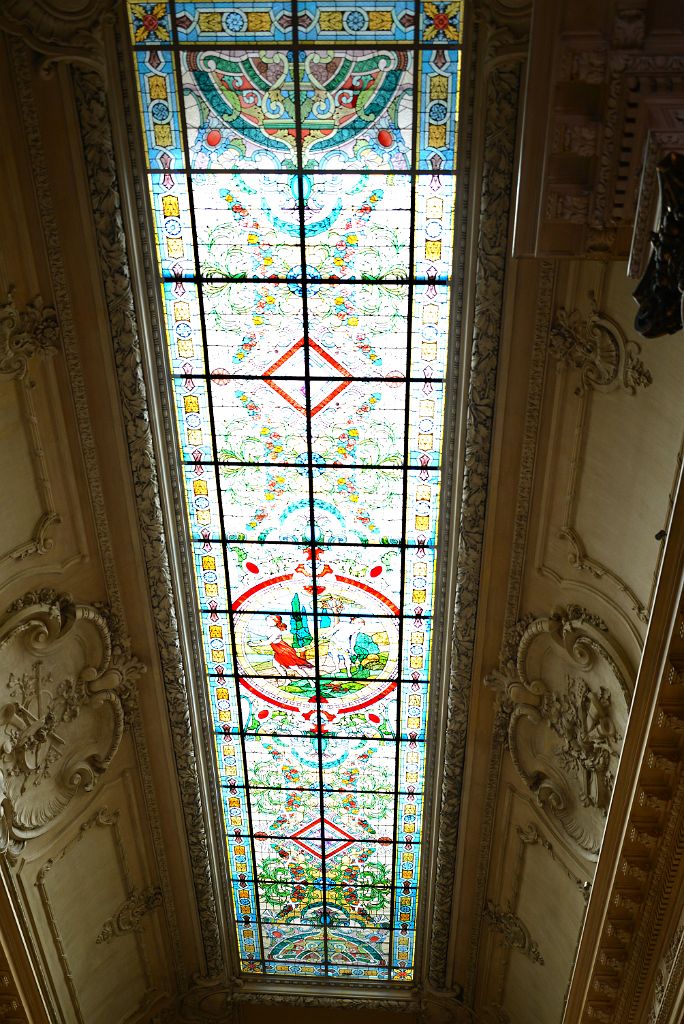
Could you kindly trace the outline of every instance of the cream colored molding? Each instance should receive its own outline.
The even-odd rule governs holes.
[[[580,398],[564,520],[557,535],[569,545],[568,561],[571,567],[597,580],[608,579],[625,598],[642,624],[648,622],[648,610],[630,586],[606,564],[590,556],[575,523],[576,505],[589,405],[592,399],[590,392],[607,393],[621,388],[634,396],[639,388],[649,387],[653,376],[640,359],[641,346],[638,342],[628,339],[618,323],[598,308],[594,295],[589,293],[590,309],[588,314],[575,310],[559,309],[549,334],[549,350],[558,362],[558,368],[579,371],[580,379],[574,393]],[[541,570],[559,583],[561,578],[546,565]]]
[[[607,392],[622,388],[634,396],[638,387],[648,387],[652,382],[652,376],[639,357],[641,350],[640,344],[633,340],[628,340],[619,324],[606,314],[599,311],[595,298],[592,293],[590,297],[590,311],[588,315],[578,310],[559,309],[549,334],[549,349],[560,365],[580,371],[580,382],[574,393],[581,395],[588,390]]]
[[[101,70],[104,64],[103,27],[114,22],[116,0],[4,0],[0,12],[0,29],[21,36],[30,47],[48,58],[43,64],[43,72],[48,73],[55,61],[65,61],[90,65]]]
[[[531,848],[537,846],[561,869],[586,902],[591,889],[591,884],[586,877],[581,877],[570,865],[569,861],[578,866],[576,856],[571,855],[566,845],[564,857],[534,821],[529,819],[525,825],[519,824],[514,828],[518,840],[517,849],[512,850],[513,842],[510,817],[507,810],[502,812],[500,820],[505,819],[504,833],[508,841],[505,848],[510,850],[506,859],[507,865],[511,870],[505,903],[507,909],[519,920],[519,910],[522,886],[525,874],[529,872],[528,859]],[[507,984],[511,974],[511,954],[516,946],[505,942],[503,948],[486,958],[486,966],[483,975],[486,979],[485,988],[481,990],[480,1001],[488,1004],[486,1008],[492,1015],[492,1019],[497,1022],[506,1020],[508,1016],[502,1005],[507,1001]],[[509,784],[508,798],[525,806],[528,813],[535,814],[533,802]],[[478,1005],[478,1012],[485,1014],[485,1009]],[[502,894],[499,889],[499,903]],[[484,921],[488,920],[485,912]],[[548,984],[555,985],[555,980]]]
[[[471,684],[487,501],[485,482],[489,476],[506,264],[509,247],[509,214],[514,185],[517,126],[523,65],[526,54],[529,31],[530,5],[524,2],[505,3],[496,0],[474,4],[475,27],[471,51],[477,54],[476,84],[469,83],[471,101],[478,104],[479,124],[474,134],[483,150],[474,158],[474,180],[480,187],[479,209],[471,211],[472,245],[478,240],[471,273],[464,285],[464,294],[472,293],[472,328],[464,321],[472,345],[468,363],[461,371],[468,380],[465,421],[461,426],[464,442],[460,503],[447,544],[456,552],[454,569],[446,596],[455,624],[452,643],[445,658],[441,680],[447,691],[447,712],[434,731],[436,763],[442,766],[442,790],[432,827],[437,835],[437,850],[428,875],[434,880],[429,897],[432,902],[426,960],[428,980],[439,989],[447,984],[451,919]]]
[[[79,604],[52,591],[30,592],[14,603],[0,621],[0,851],[16,856],[28,840],[47,831],[79,792],[91,790],[110,764],[120,744],[124,728],[124,705],[143,667],[130,653],[127,642],[116,635],[103,613],[95,607]]]
[[[376,994],[369,990],[364,994],[351,992],[343,987],[328,986],[326,995],[315,993],[302,984],[286,993],[279,989],[278,980],[251,981],[223,976],[203,977],[196,976],[188,990],[180,998],[179,1024],[240,1024],[240,1005],[261,1005],[269,1008],[275,1018],[278,1006],[299,1007],[315,1007],[323,1011],[327,1008],[370,1013],[375,1011],[416,1015],[423,1012],[423,1004],[430,1013],[436,1001],[441,1007],[445,1000],[430,990],[425,996],[414,989],[394,998],[381,991]],[[470,1022],[471,1016],[451,1016],[445,1020]],[[455,1003],[457,1013],[462,1014],[468,1012],[459,1004]],[[435,1017],[435,1024],[442,1024],[442,1019]],[[432,1018],[426,1017],[426,1024],[432,1024]],[[450,992],[445,998],[449,1001],[453,998]]]
[[[72,835],[56,854],[45,861],[37,874],[35,882],[57,956],[59,960],[72,1004],[74,1015],[79,1024],[90,1024],[84,1017],[73,967],[67,955],[69,944],[61,932],[58,911],[50,897],[49,876],[56,864],[70,854],[78,844],[83,843],[93,829],[108,829],[113,846],[117,871],[127,889],[133,891],[133,883],[123,839],[119,825],[119,811],[102,806],[81,823],[76,833]],[[146,949],[138,928],[134,928],[139,956],[139,964],[145,979],[146,992],[150,994],[153,990],[153,981]]]
[[[17,309],[11,290],[0,302],[0,375],[14,382],[16,399],[27,438],[38,493],[37,498],[43,510],[33,525],[30,535],[0,555],[0,562],[7,560],[22,560],[28,556],[46,554],[53,546],[53,539],[47,534],[51,527],[60,523],[61,519],[54,506],[54,500],[33,397],[34,386],[28,374],[30,361],[35,357],[47,358],[52,356],[61,348],[60,332],[56,311],[39,297],[22,309]]]
[[[201,746],[194,742],[190,708],[193,701],[183,656],[191,653],[181,646],[170,560],[178,556],[168,537],[162,507],[168,512],[160,487],[159,465],[155,442],[164,432],[163,414],[152,408],[143,370],[143,356],[130,277],[141,274],[141,267],[130,266],[108,101],[103,80],[93,72],[73,69],[74,91],[85,158],[104,293],[110,323],[122,410],[134,483],[138,519],[172,736],[203,942],[207,973],[212,977],[223,976],[224,954],[216,908],[218,895],[212,876],[212,865],[218,862],[210,847],[203,801],[203,785],[199,769],[204,755]],[[170,887],[165,886],[165,906],[170,903]],[[177,933],[174,938],[180,960],[180,943]],[[155,825],[161,849],[161,833]],[[184,528],[178,523],[179,537]]]
[[[62,350],[67,371],[80,443],[80,453],[87,476],[89,497],[98,536],[99,553],[106,582],[108,602],[117,618],[125,622],[114,558],[111,545],[109,525],[102,486],[101,477],[88,406],[88,402],[76,336],[72,302],[64,265],[64,256],[55,214],[52,190],[34,96],[30,53],[20,40],[16,39],[10,48],[12,63],[12,75],[19,101],[23,128],[31,156],[32,177],[49,266],[51,283],[61,332]]]
[[[541,262],[536,301],[536,315],[534,327],[534,343],[531,358],[525,409],[525,423],[516,501],[514,534],[512,546],[504,627],[504,637],[513,629],[520,616],[520,595],[524,571],[535,470],[541,411],[545,390],[546,366],[556,284],[557,265],[549,260]]]
[[[586,902],[589,898],[591,887],[591,882],[576,875],[562,858],[558,856],[552,843],[542,834],[534,823],[530,822],[526,828],[517,825],[516,831],[519,838],[524,847],[535,845],[540,845],[549,855],[552,860],[561,867],[569,879],[581,892]]]
[[[517,772],[556,828],[560,827],[582,854],[595,858],[599,850],[628,714],[630,670],[619,647],[609,636],[604,622],[578,605],[555,609],[548,618],[527,617],[514,631],[499,669],[484,680],[499,693],[499,706],[504,717],[508,749]]]
[[[629,341],[620,327],[614,320],[599,311],[590,292],[590,311],[588,315],[575,311],[569,313],[561,309],[549,331],[549,352],[556,357],[559,375],[565,372],[567,365],[580,372],[580,381],[574,392],[576,396],[576,414],[562,522],[557,536],[568,543],[568,563],[577,573],[595,580],[606,580],[625,598],[624,602],[617,603],[601,588],[587,581],[574,580],[574,585],[611,606],[625,620],[637,643],[641,646],[641,634],[629,617],[625,604],[633,611],[640,623],[648,623],[649,609],[620,575],[588,552],[586,544],[577,527],[577,505],[583,470],[592,402],[599,400],[600,392],[609,392],[621,388],[634,395],[638,387],[647,387],[651,382],[651,375],[638,358],[640,347],[636,342]],[[560,585],[568,582],[562,574],[544,561],[547,536],[546,528],[538,532],[536,558],[538,571]],[[552,430],[557,444],[562,405],[566,400],[566,389],[559,384],[555,387]],[[547,481],[539,518],[542,524],[552,521],[550,502],[551,492]]]
[[[552,312],[556,273],[555,264],[548,261],[541,263],[537,295],[533,350],[531,359],[525,418],[524,436],[516,502],[515,525],[508,582],[504,637],[509,634],[519,618],[520,594],[525,562],[530,507],[533,485],[539,420],[544,389],[546,360],[548,351],[548,335]],[[478,856],[474,904],[479,910],[475,913],[465,995],[470,999],[475,989],[480,934],[483,921],[481,910],[485,901],[499,780],[501,748],[506,736],[508,722],[506,714],[498,714],[494,725],[484,801],[485,809]]]
[[[510,908],[501,908],[492,901],[488,900],[483,911],[484,917],[490,928],[501,935],[504,942],[509,948],[518,950],[534,963],[544,966],[545,961],[537,944],[532,938],[528,928]]]
[[[567,524],[558,531],[559,538],[566,540],[570,548],[568,559],[569,564],[574,568],[586,572],[595,579],[608,578],[620,592],[624,594],[640,621],[644,623],[648,623],[648,610],[641,602],[635,593],[620,576],[603,563],[589,556],[585,547],[584,542],[575,528]],[[546,570],[550,575],[550,570]]]
[[[158,885],[141,890],[132,889],[129,895],[114,915],[105,921],[101,930],[96,939],[96,943],[107,943],[117,936],[133,931],[140,932],[142,918],[151,911],[162,904],[162,893]]]
[[[684,664],[684,492],[680,487],[674,508],[653,611],[646,641],[611,807],[563,1020],[568,1024],[638,1024],[656,1007],[656,1019],[665,1022],[668,1018],[662,1015],[659,963],[669,958],[668,948],[676,944],[675,959],[679,956],[678,923],[681,919],[682,887],[684,876]]]

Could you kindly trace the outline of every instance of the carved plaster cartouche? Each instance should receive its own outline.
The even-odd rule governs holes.
[[[626,338],[619,324],[609,316],[600,312],[592,294],[591,299],[591,310],[587,316],[577,310],[567,311],[562,308],[558,310],[549,334],[549,349],[560,364],[580,371],[580,382],[575,392],[579,395],[588,390],[607,392],[622,388],[631,394],[636,394],[637,388],[648,387],[652,382],[652,376],[639,357],[641,347],[637,342]]]
[[[525,618],[513,632],[501,667],[484,681],[499,692],[500,713],[507,719],[507,742],[514,766],[545,812],[586,855],[598,856],[628,711],[628,672],[621,654],[610,640],[604,622],[577,606],[556,609],[549,618]]]
[[[114,637],[109,623],[101,611],[50,591],[28,593],[10,607],[0,622],[0,851],[17,854],[27,840],[46,831],[79,791],[90,790],[109,765],[118,748],[124,729],[125,702],[143,667],[130,653],[126,643]]]

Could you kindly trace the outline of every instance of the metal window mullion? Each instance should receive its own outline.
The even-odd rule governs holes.
[[[302,125],[299,36],[298,17],[298,0],[292,0],[293,56],[292,64],[294,93],[299,225],[300,239],[300,256],[302,275],[302,311],[303,315],[307,434],[307,452],[309,467],[313,462],[313,452],[311,418],[310,364],[307,277],[306,229],[304,212]],[[313,639],[314,645],[317,735],[318,751],[319,799],[321,825],[321,868],[323,887],[323,931],[325,976],[328,976],[328,950],[327,895],[325,834],[325,809],[323,793],[320,671],[318,643],[318,612],[315,553],[316,549],[315,520],[314,475],[310,467],[309,472],[309,501],[313,618],[314,630]]]
[[[173,51],[179,106],[179,121],[185,161],[185,173],[187,188],[198,303],[206,373],[207,401],[210,420],[211,442],[215,460],[213,466],[219,513],[221,536],[220,542],[227,596],[234,688],[239,725],[240,744],[245,784],[244,788],[248,819],[249,840],[252,856],[255,909],[255,931],[258,931],[260,941],[262,970],[264,965],[264,951],[258,885],[256,851],[253,835],[251,806],[247,760],[244,738],[245,734],[241,707],[231,595],[231,588],[227,562],[224,514],[217,456],[217,445],[208,355],[201,269],[197,236],[191,165],[183,96],[183,83],[180,50],[176,45]],[[229,871],[228,885],[231,889],[238,916],[235,882]],[[227,823],[222,805],[224,832],[227,837]],[[171,15],[175,25],[175,2],[171,3]],[[238,944],[239,954],[239,926],[236,920]],[[200,620],[200,636],[202,633],[202,624]]]

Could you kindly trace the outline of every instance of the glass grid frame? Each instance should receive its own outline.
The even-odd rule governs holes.
[[[368,37],[372,14],[376,14],[377,38],[350,39],[344,32],[344,17],[361,9],[349,3],[331,2],[316,5],[300,2],[267,4],[255,0],[239,6],[243,21],[243,39],[226,33],[226,15],[239,9],[219,2],[189,3],[128,3],[145,147],[160,261],[160,280],[169,336],[169,373],[175,401],[185,487],[188,525],[196,547],[194,561],[197,583],[209,699],[215,737],[215,752],[226,830],[227,858],[231,876],[229,880],[241,965],[245,973],[299,973],[304,977],[340,977],[399,982],[413,980],[420,852],[422,792],[426,758],[424,752],[426,721],[429,698],[430,657],[429,640],[426,657],[404,652],[416,650],[415,636],[430,636],[436,565],[436,528],[441,470],[441,425],[444,415],[449,298],[452,289],[451,262],[455,192],[461,9],[460,3],[376,2],[364,5]],[[373,279],[345,267],[345,277],[309,269],[311,263],[307,189],[314,190],[311,181],[360,176],[359,168],[334,167],[332,171],[311,167],[303,148],[306,128],[302,93],[307,83],[303,65],[310,55],[325,50],[344,51],[353,66],[356,51],[364,53],[374,46],[395,57],[398,66],[412,65],[411,89],[410,159],[408,168],[364,167],[363,176],[377,193],[376,181],[388,187],[407,182],[410,198],[407,265],[402,275],[382,274]],[[299,264],[284,274],[215,273],[200,250],[197,207],[201,183],[216,179],[218,189],[237,178],[249,182],[249,174],[263,174],[263,169],[242,167],[237,174],[234,168],[195,167],[190,149],[187,104],[177,88],[189,66],[208,50],[219,55],[227,50],[239,52],[245,60],[264,54],[282,52],[285,47],[292,72],[291,88],[294,101],[294,165],[268,169],[271,176],[294,184],[292,191],[299,230],[291,251],[299,250]],[[346,287],[386,289],[395,284],[406,298],[405,372],[392,378],[392,386],[403,388],[403,433],[400,437],[403,458],[391,467],[391,474],[401,477],[402,514],[397,523],[397,536],[334,536],[332,541],[324,541],[316,514],[322,499],[316,489],[317,477],[329,469],[337,473],[371,472],[388,474],[390,469],[384,462],[346,460],[342,466],[323,449],[319,450],[313,427],[314,419],[331,401],[324,393],[321,408],[317,407],[315,388],[335,384],[339,392],[379,382],[375,376],[337,368],[337,372],[316,373],[318,353],[322,351],[312,336],[310,311],[316,292],[327,286],[339,290],[342,284]],[[366,790],[355,785],[331,787],[326,781],[326,755],[329,746],[351,740],[349,732],[336,733],[332,725],[352,713],[348,709],[331,716],[324,706],[341,677],[350,678],[353,670],[348,663],[331,674],[322,652],[330,632],[330,607],[323,603],[321,583],[335,557],[370,556],[376,550],[380,559],[390,553],[400,560],[394,567],[397,582],[391,596],[380,596],[384,605],[379,612],[377,595],[371,621],[382,626],[383,620],[396,627],[396,671],[386,682],[384,697],[367,702],[372,708],[385,699],[385,725],[394,734],[381,740],[393,753],[393,786]],[[294,387],[302,379],[303,450],[293,459],[275,459],[278,471],[290,471],[304,481],[302,505],[308,505],[308,536],[261,535],[233,537],[227,527],[231,514],[226,508],[222,482],[229,471],[273,471],[273,451],[261,459],[225,458],[216,413],[218,388],[244,384],[245,389],[264,383],[293,406]],[[312,712],[308,717],[296,703],[290,705],[299,728],[271,732],[252,715],[245,721],[243,696],[271,686],[266,701],[269,707],[288,704],[273,699],[273,690],[299,686],[297,672],[280,666],[280,675],[267,676],[260,670],[253,677],[244,672],[244,658],[238,649],[241,622],[290,617],[290,623],[297,620],[290,606],[273,601],[248,612],[242,610],[245,596],[237,593],[235,566],[231,561],[231,550],[239,544],[243,563],[256,565],[259,557],[252,552],[277,551],[284,564],[295,552],[307,559],[311,590],[309,617],[312,631]],[[301,376],[273,369],[277,361],[257,372],[235,372],[222,367],[213,369],[208,321],[211,290],[233,285],[261,287],[272,291],[281,284],[301,299],[301,341],[298,352],[304,364]],[[258,872],[260,845],[275,842],[297,842],[320,866],[320,900],[304,908],[313,912],[306,923],[271,922],[260,892],[268,878]],[[358,915],[338,920],[340,908],[336,895],[344,884],[338,877],[342,849],[362,850],[378,849],[391,866],[384,885],[366,886],[369,892],[386,895],[390,909],[372,927],[364,923],[362,903]],[[250,763],[248,746],[253,739],[260,744],[294,739],[305,740],[314,748],[318,779],[310,787],[259,785],[254,773],[260,762]],[[353,794],[354,800],[366,795],[391,796],[391,833],[376,841],[346,832],[349,842],[340,836],[340,827],[330,821],[334,808],[327,802],[330,795]],[[283,836],[271,827],[266,841],[254,827],[253,797],[258,793],[289,793],[294,806],[306,791],[317,797],[318,815],[296,831],[288,821],[282,822]],[[420,234],[426,204],[432,200],[427,187],[446,180],[451,193],[445,233],[446,256],[439,268],[438,248]],[[430,67],[438,69],[439,96],[447,110],[446,126],[433,136],[443,144],[443,158],[428,157],[430,136],[426,103],[431,91]],[[443,344],[437,377],[418,370],[426,345],[418,315],[422,311],[422,323],[428,323],[425,312],[430,307],[430,316],[441,318]],[[429,455],[419,440],[413,449],[412,420],[421,401],[436,404],[437,439]],[[187,323],[200,341],[190,356],[174,350],[174,318],[178,305],[187,306]],[[196,483],[207,484],[207,500],[219,514],[212,521],[212,530],[198,520]],[[428,489],[427,480],[435,489],[431,513],[410,521],[409,501],[418,509],[416,491]],[[363,615],[369,616],[359,597],[358,606],[347,612],[336,611],[338,633]],[[153,79],[157,92],[164,92],[168,114],[160,132],[152,111],[160,96],[151,95]],[[370,741],[380,742],[374,731],[376,726],[369,715],[367,723],[351,739],[368,749]],[[310,939],[311,950],[319,949],[319,960],[303,959],[294,954]],[[189,254],[182,263],[175,244],[180,236],[189,240]],[[176,236],[164,236],[160,227],[170,219],[179,222]],[[352,578],[333,571],[338,586],[361,587]],[[438,401],[415,398],[420,389],[430,396],[441,387]],[[254,16],[250,24],[260,26],[261,36],[249,38],[250,14]],[[264,37],[265,18],[271,17],[271,39]],[[273,28],[276,16],[282,20],[281,39]],[[215,587],[215,599],[208,600],[208,585]],[[202,429],[190,425],[190,415],[199,420]],[[418,519],[430,519],[430,527],[419,527]],[[313,11],[315,15],[305,27],[302,19]],[[277,580],[294,579],[294,573],[285,573]],[[281,314],[280,325],[288,322],[286,312]],[[408,786],[402,775],[417,780]],[[223,33],[216,31],[220,13]],[[275,640],[273,665],[278,668]],[[422,345],[420,359],[416,354],[419,341]],[[450,74],[439,74],[443,68],[451,68]],[[336,369],[327,353],[322,356]],[[319,38],[307,37],[316,30]],[[280,856],[291,857],[285,848]],[[169,258],[164,262],[164,244]],[[172,211],[167,215],[164,202]],[[419,604],[415,594],[423,595]],[[166,202],[173,197],[175,206]]]

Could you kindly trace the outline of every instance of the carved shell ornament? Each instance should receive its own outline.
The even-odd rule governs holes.
[[[0,852],[18,853],[27,840],[46,831],[79,791],[90,790],[112,761],[124,731],[124,708],[143,666],[130,654],[127,644],[116,636],[105,614],[97,608],[78,604],[51,591],[30,592],[12,605],[0,622]]]
[[[554,824],[585,854],[593,859],[598,855],[628,716],[630,667],[601,620],[578,606],[556,609],[549,617],[525,619],[516,629],[500,669],[484,681],[499,692],[500,707],[506,723],[506,740],[515,769]]]

